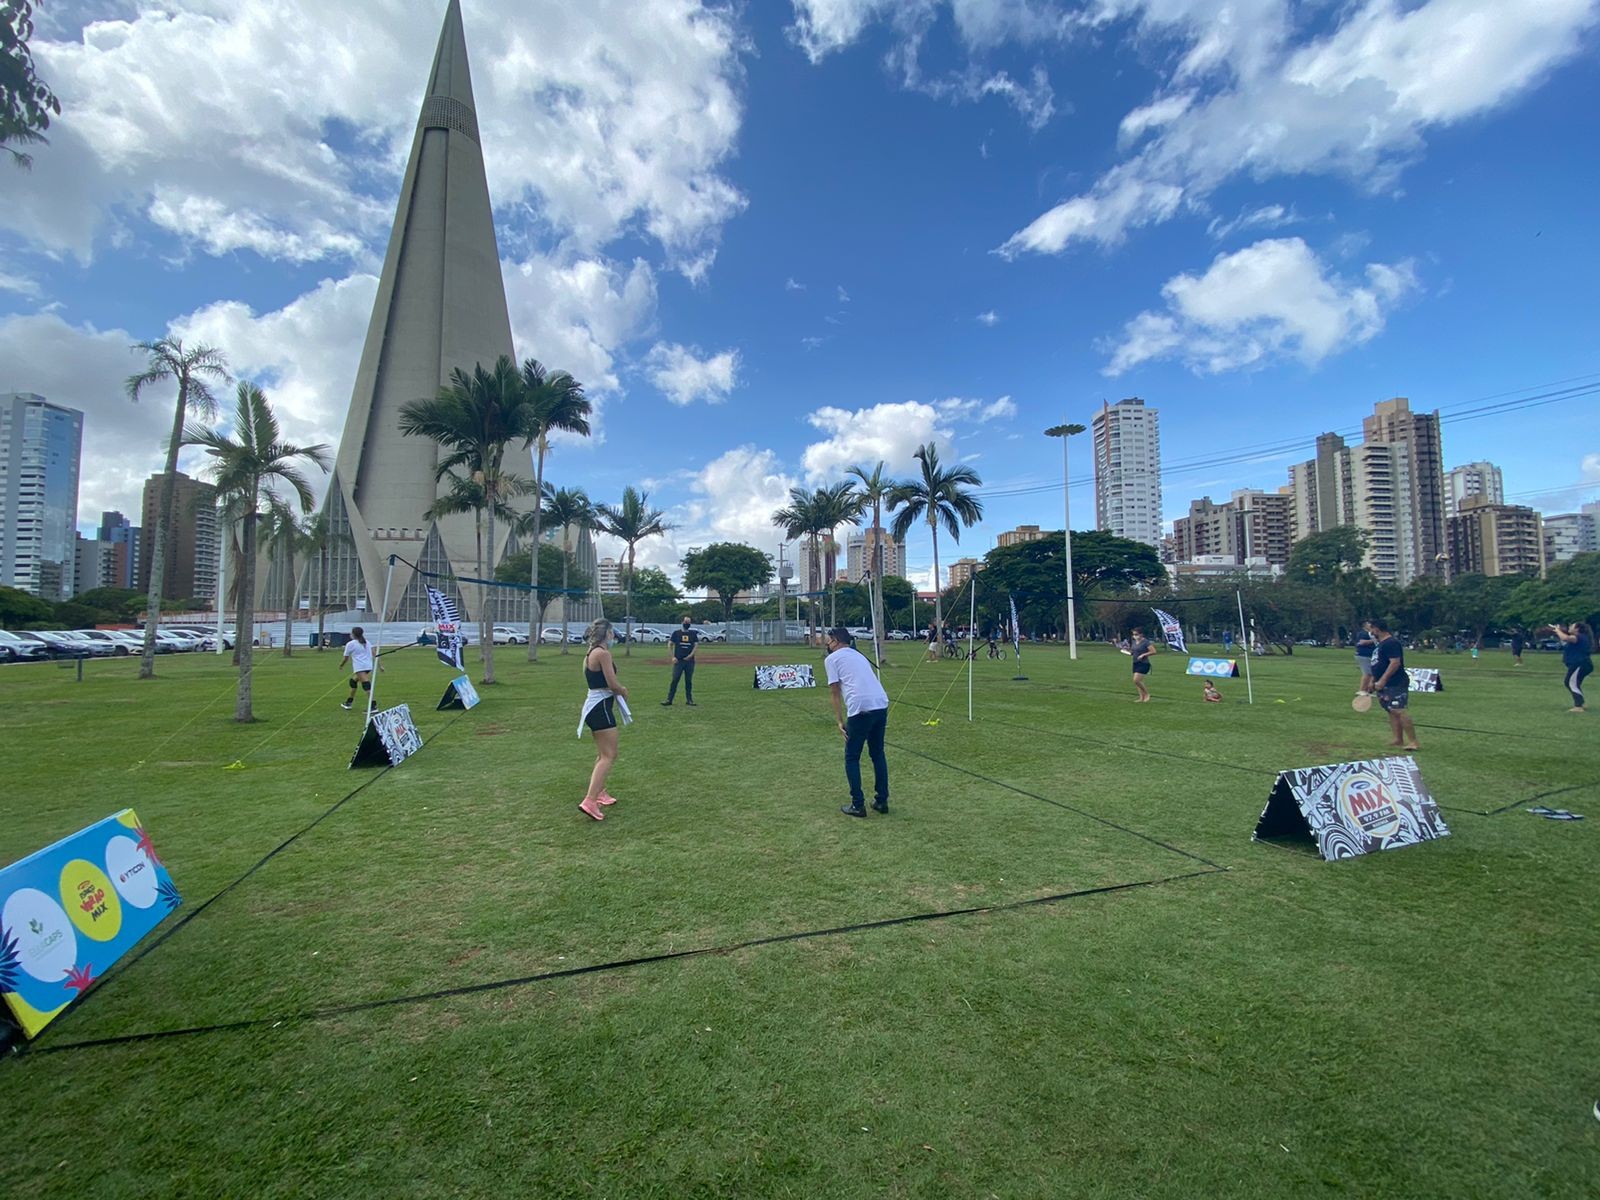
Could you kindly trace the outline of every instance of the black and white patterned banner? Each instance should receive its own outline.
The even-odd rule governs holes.
[[[382,765],[397,766],[408,757],[421,749],[423,743],[412,719],[408,705],[401,704],[372,715],[350,764],[351,768]]]
[[[754,687],[759,690],[816,687],[812,666],[805,664],[793,664],[791,665],[763,665],[755,668]]]
[[[1160,623],[1163,635],[1169,647],[1181,653],[1187,653],[1185,641],[1182,631],[1181,624],[1174,616],[1158,608],[1152,608],[1154,613]]]
[[[457,671],[463,670],[459,609],[452,598],[431,585],[425,585],[431,615],[437,634],[437,654],[443,664]]]
[[[1443,692],[1442,678],[1440,669],[1413,667],[1408,669],[1409,685],[1409,692]]]
[[[1254,838],[1312,837],[1325,860],[1351,858],[1377,850],[1390,850],[1446,836],[1450,834],[1413,758],[1393,757],[1290,770],[1280,773],[1256,827]]]

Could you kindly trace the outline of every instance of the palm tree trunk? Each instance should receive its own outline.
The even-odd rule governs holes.
[[[495,684],[493,657],[493,628],[492,611],[495,599],[493,588],[487,582],[482,586],[483,598],[480,607],[480,630],[484,667],[483,684]],[[481,577],[487,581],[492,579],[495,544],[495,507],[497,503],[497,488],[491,483],[485,489],[487,504],[487,548],[486,571]]]
[[[881,532],[881,502],[875,498],[874,503],[873,530],[872,535],[874,542],[872,571],[874,583],[872,600],[874,636],[877,653],[881,657],[884,645],[883,570],[883,552]]]
[[[538,438],[535,459],[535,479],[530,578],[533,602],[528,635],[528,662],[536,662],[543,624],[543,610],[539,603],[539,552],[542,530],[542,473],[546,447],[543,435]]]
[[[808,597],[808,634],[809,644],[813,646],[817,645],[817,603],[816,594],[820,589],[819,571],[820,567],[821,551],[818,535],[814,530],[809,536],[812,550],[807,580],[807,591],[812,594]]]
[[[294,568],[295,560],[293,551],[289,549],[286,553],[286,578],[285,633],[285,642],[283,650],[283,657],[291,657],[293,642],[293,612],[298,599]]]
[[[167,553],[171,539],[178,457],[181,446],[183,424],[187,408],[187,381],[180,378],[173,428],[168,450],[161,490],[160,508],[152,548],[150,577],[148,581],[146,620],[139,678],[146,679],[155,676],[155,634],[159,621]]]
[[[635,552],[635,543],[630,542],[628,548],[628,580],[625,597],[626,613],[626,632],[625,657],[631,657],[632,636],[633,626],[631,597],[634,572]]]
[[[569,633],[567,626],[569,619],[569,606],[568,541],[568,528],[564,524],[562,532],[562,552],[563,556],[562,579],[562,600],[563,624],[561,642],[561,655],[569,655]]]
[[[241,556],[239,614],[236,643],[240,671],[236,703],[235,720],[244,723],[253,722],[252,696],[253,644],[254,613],[253,596],[256,566],[256,528],[257,516],[254,510],[258,497],[253,493],[249,498],[250,510],[243,515],[243,552]]]
[[[327,546],[325,542],[319,549],[318,568],[318,633],[316,650],[320,653],[324,648],[325,636],[325,618],[327,606],[326,575],[327,563],[329,555]]]
[[[942,600],[937,542],[937,524],[930,519],[930,529],[932,537],[933,563],[933,587],[935,599],[935,620],[941,640],[943,637]]]

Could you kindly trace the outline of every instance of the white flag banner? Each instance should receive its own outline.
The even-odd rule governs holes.
[[[1014,595],[1008,593],[1010,612],[1011,631],[1015,654],[1020,663],[1020,627]]]
[[[461,649],[461,639],[459,610],[451,597],[431,585],[425,585],[431,614],[437,634],[437,654],[443,664],[457,671],[464,670]]]
[[[1160,623],[1165,640],[1169,647],[1181,653],[1187,653],[1186,646],[1180,623],[1176,617],[1156,607],[1153,611]]]

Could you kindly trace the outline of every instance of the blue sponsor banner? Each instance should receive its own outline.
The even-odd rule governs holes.
[[[1236,660],[1223,658],[1190,657],[1185,674],[1196,676],[1203,676],[1215,678],[1231,678],[1238,677],[1239,673]]]
[[[29,1038],[34,1037],[182,902],[179,894],[133,810],[126,809],[0,870],[0,996]]]
[[[468,676],[464,674],[452,680],[452,687],[464,708],[469,709],[474,707],[480,702],[480,698]]]

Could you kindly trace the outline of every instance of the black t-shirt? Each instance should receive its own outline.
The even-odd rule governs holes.
[[[1379,642],[1373,658],[1373,675],[1375,679],[1381,679],[1391,663],[1396,664],[1396,670],[1382,686],[1386,689],[1405,690],[1409,685],[1409,677],[1404,664],[1403,647],[1398,638],[1390,635]]]
[[[670,635],[669,642],[673,647],[675,658],[679,660],[687,659],[695,647],[701,636],[699,632],[692,629],[679,628]]]

